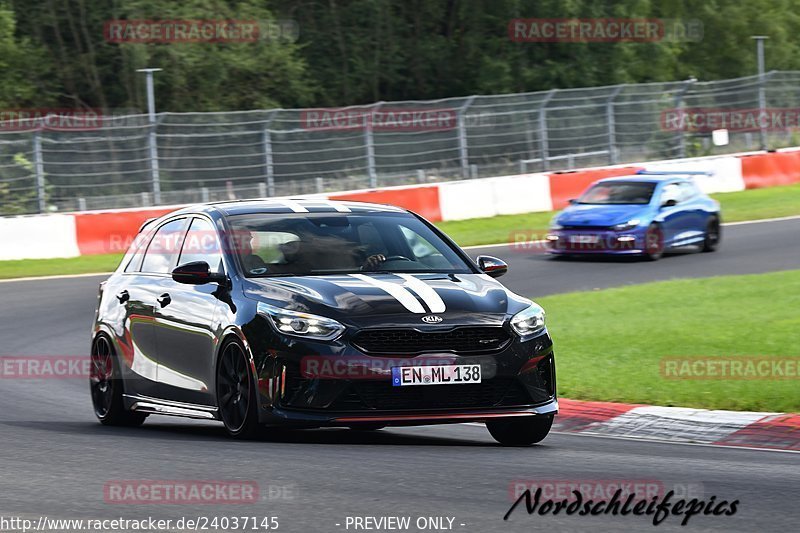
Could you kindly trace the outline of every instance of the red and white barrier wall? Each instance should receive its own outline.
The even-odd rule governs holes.
[[[414,211],[432,221],[455,220],[561,209],[566,206],[569,199],[577,197],[590,183],[605,177],[630,175],[640,169],[653,170],[681,170],[704,171],[710,174],[695,177],[700,187],[708,193],[738,191],[800,182],[800,149],[789,149],[777,152],[762,152],[613,166],[564,172],[527,174],[431,184],[342,192],[323,196],[332,200],[350,200],[394,204]],[[181,206],[0,218],[0,260],[66,257],[123,252],[144,220],[162,215]]]

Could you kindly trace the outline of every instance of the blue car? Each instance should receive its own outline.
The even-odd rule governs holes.
[[[706,253],[717,249],[721,236],[721,217],[719,203],[701,191],[691,177],[695,172],[668,173],[640,171],[636,175],[603,179],[592,184],[578,199],[570,201],[570,205],[553,219],[547,239],[550,253],[559,256],[586,254],[636,255],[651,260],[658,260],[667,250],[692,245],[698,246]]]

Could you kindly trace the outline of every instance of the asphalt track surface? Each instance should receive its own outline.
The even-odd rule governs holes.
[[[465,424],[362,432],[335,429],[273,433],[256,442],[234,442],[225,437],[219,424],[152,416],[140,429],[104,428],[94,421],[86,382],[81,379],[39,380],[0,380],[0,517],[174,519],[204,516],[277,516],[281,531],[356,531],[345,527],[347,516],[412,516],[412,525],[418,517],[453,516],[453,531],[643,531],[655,528],[649,517],[528,516],[520,506],[506,522],[502,518],[511,505],[510,486],[519,480],[614,481],[655,481],[666,486],[690,486],[694,496],[741,501],[734,517],[695,516],[682,528],[679,517],[669,516],[656,531],[795,531],[800,517],[800,454],[558,434],[551,434],[541,445],[529,448],[499,448],[482,426]],[[483,252],[507,259],[511,271],[501,280],[518,293],[531,296],[623,285],[672,278],[751,273],[800,268],[800,220],[726,226],[722,248],[715,254],[688,253],[669,256],[656,263],[602,260],[552,261],[535,250],[501,246],[467,250],[473,257]],[[99,277],[89,277],[0,283],[0,356],[86,354]],[[239,505],[137,505],[105,503],[104,486],[112,480],[156,480],[245,480],[258,482],[261,494],[259,503]]]

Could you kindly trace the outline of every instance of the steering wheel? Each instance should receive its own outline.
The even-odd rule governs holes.
[[[413,262],[413,260],[401,255],[389,255],[391,256],[386,256],[384,262],[389,261],[406,261]]]

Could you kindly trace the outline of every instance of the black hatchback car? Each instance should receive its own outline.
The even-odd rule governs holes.
[[[101,284],[93,331],[91,392],[95,413],[104,425],[139,425],[152,413],[222,421],[232,437],[252,437],[263,427],[280,425],[304,428],[331,426],[371,429],[393,426],[482,421],[502,445],[529,445],[545,438],[557,411],[554,357],[542,307],[513,293],[494,280],[508,269],[503,261],[482,255],[474,262],[442,232],[418,215],[395,207],[363,203],[278,199],[205,204],[180,210],[144,224],[116,272]]]

